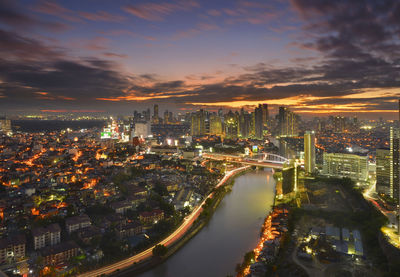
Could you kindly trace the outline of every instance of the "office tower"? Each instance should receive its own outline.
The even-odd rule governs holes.
[[[355,181],[367,181],[368,177],[368,156],[360,156],[355,154],[339,153],[327,153],[323,152],[323,174],[329,176],[343,178],[341,177],[346,177],[350,178]]]
[[[157,104],[155,104],[153,108],[153,112],[152,123],[155,124],[159,124],[159,108]]]
[[[154,108],[154,112],[153,116],[157,118],[159,117],[159,109],[158,104],[155,104],[153,110]]]
[[[254,114],[255,116],[255,136],[253,136],[257,139],[262,139],[263,137],[263,126],[264,128],[263,119],[263,107],[260,103],[259,106],[255,108]]]
[[[238,115],[233,113],[234,112],[230,111],[224,116],[224,121],[225,137],[229,139],[236,139],[238,136]]]
[[[170,122],[170,116],[169,118],[170,115],[167,109],[164,113],[164,124],[169,124]]]
[[[400,136],[399,131],[397,128],[391,127],[390,130],[390,197],[392,197],[397,203],[399,200],[399,192],[400,172],[400,168],[399,164],[400,160]]]
[[[197,112],[192,114],[191,123],[191,135],[194,136],[204,135],[206,130],[205,125],[205,115],[204,110],[200,109],[202,110],[198,111]]]
[[[315,135],[314,131],[306,131],[304,135],[304,160],[305,170],[306,174],[310,174],[314,172],[315,166]]]
[[[223,115],[223,110],[220,108],[218,111],[218,114],[222,119]]]
[[[277,116],[278,120],[278,128],[279,136],[284,137],[297,136],[298,134],[298,116],[292,112],[287,109],[289,108],[283,107],[279,107],[279,112]]]
[[[151,113],[150,108],[148,108],[145,113],[145,119],[146,121],[150,121],[151,117]]]
[[[263,122],[264,128],[265,130],[268,126],[269,115],[268,108],[268,104],[262,104],[263,118]]]
[[[222,123],[222,119],[218,114],[214,113],[212,114],[211,114],[209,119],[210,131],[210,135],[221,135],[223,134]]]
[[[245,138],[245,139],[249,137],[251,132],[251,114],[244,112],[243,107],[239,116],[239,134],[241,138]]]
[[[376,150],[376,192],[380,194],[384,194],[385,195],[390,196],[390,179],[391,155],[390,148],[380,148]]]
[[[345,117],[338,116],[334,116],[336,117],[333,117],[333,122],[334,132],[339,133],[343,133],[345,131],[346,127],[345,121]]]

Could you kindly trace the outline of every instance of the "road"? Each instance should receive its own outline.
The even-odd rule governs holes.
[[[147,249],[140,253],[115,263],[89,272],[86,272],[77,276],[84,277],[94,277],[99,276],[105,274],[110,274],[114,272],[131,266],[135,263],[142,261],[151,257],[154,246]],[[182,224],[172,233],[165,239],[158,243],[163,245],[168,246],[174,243],[182,237],[188,230],[192,226],[193,222],[197,219],[202,211],[202,206],[208,198],[212,198],[215,193],[210,193],[198,207],[194,209],[192,213],[185,218]],[[240,172],[248,168],[248,166],[244,166],[227,172],[215,188],[222,186],[227,180],[235,174]]]

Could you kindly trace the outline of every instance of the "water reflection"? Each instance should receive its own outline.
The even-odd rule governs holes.
[[[258,242],[260,229],[264,218],[268,213],[273,203],[275,184],[272,171],[268,170],[264,171],[260,170],[247,173],[237,178],[234,185],[231,193],[227,194],[218,207],[209,223],[201,231],[176,253],[164,263],[149,271],[138,276],[143,277],[158,277],[162,276],[171,277],[196,277],[211,276],[222,277],[230,274],[234,275],[234,270],[237,263],[241,262],[244,253],[250,251]]]

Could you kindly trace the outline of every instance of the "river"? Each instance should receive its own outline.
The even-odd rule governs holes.
[[[265,217],[270,210],[273,202],[275,187],[275,182],[271,169],[252,171],[236,178],[231,192],[225,196],[216,210],[208,224],[193,238],[165,262],[146,272],[139,275],[141,277],[215,277],[224,277],[230,274],[235,276],[235,267],[237,263],[241,262],[244,254],[255,247],[259,239],[259,233]]]

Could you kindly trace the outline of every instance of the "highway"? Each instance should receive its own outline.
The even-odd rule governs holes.
[[[92,271],[83,273],[77,276],[86,277],[94,277],[99,276],[105,274],[110,274],[114,272],[131,266],[135,263],[148,259],[152,256],[152,252],[153,246],[135,255],[120,261],[103,267]],[[193,222],[197,219],[202,211],[202,206],[208,198],[212,198],[214,193],[210,193],[198,207],[193,210],[191,214],[186,217],[183,222],[176,230],[163,240],[157,244],[168,246],[174,243],[182,237],[188,230],[192,226]],[[248,168],[248,166],[244,166],[227,172],[215,188],[222,186],[227,180],[235,174],[240,172]]]

